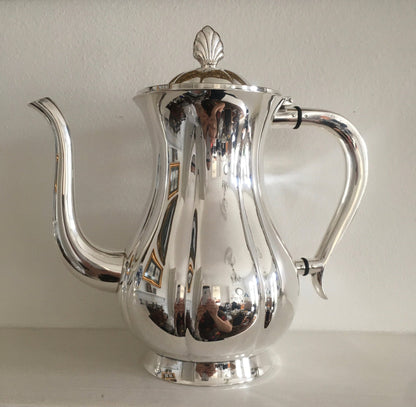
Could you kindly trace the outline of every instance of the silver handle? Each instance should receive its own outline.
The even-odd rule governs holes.
[[[366,145],[356,128],[344,117],[332,112],[289,107],[281,109],[274,114],[273,123],[280,124],[294,124],[297,129],[301,124],[322,126],[336,136],[344,151],[346,163],[346,181],[344,191],[334,215],[327,229],[323,239],[313,259],[303,258],[294,262],[299,274],[304,275],[311,274],[314,288],[322,298],[327,299],[322,287],[322,278],[325,265],[335,246],[339,241],[354,216],[359,205],[366,186],[368,174],[368,162]]]

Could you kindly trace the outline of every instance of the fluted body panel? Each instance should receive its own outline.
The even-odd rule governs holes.
[[[120,297],[125,317],[134,333],[145,341],[158,353],[181,360],[206,361],[230,360],[241,354],[248,355],[258,352],[274,341],[292,320],[298,293],[297,275],[294,265],[270,222],[260,199],[259,157],[262,134],[266,131],[274,111],[284,100],[273,92],[249,92],[243,89],[226,90],[216,89],[199,91],[190,89],[173,90],[149,89],[136,97],[135,101],[141,108],[149,124],[157,154],[157,183],[144,228],[128,252],[126,266],[121,281]]]

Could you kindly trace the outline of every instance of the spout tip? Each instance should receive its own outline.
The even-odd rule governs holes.
[[[52,99],[48,97],[44,97],[37,100],[31,101],[33,102],[28,103],[28,106],[32,107],[49,117],[49,116],[58,117],[62,117],[63,120],[63,116],[59,109]]]
[[[31,107],[40,108],[38,107],[42,105],[46,102],[53,103],[53,101],[48,97],[45,97],[38,99],[28,103],[28,106]]]
[[[54,127],[59,127],[63,130],[68,131],[67,125],[64,117],[62,113],[50,97],[45,97],[31,102],[27,105],[34,108],[38,111],[43,114]]]

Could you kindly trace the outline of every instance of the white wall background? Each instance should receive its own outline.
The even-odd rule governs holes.
[[[416,133],[414,126],[416,99],[416,4],[413,0],[241,1],[39,1],[0,1],[0,326],[124,327],[115,295],[94,290],[75,279],[65,267],[52,235],[52,189],[54,165],[54,146],[52,132],[43,117],[26,106],[27,102],[48,95],[58,103],[70,123],[75,151],[77,209],[85,235],[102,247],[122,249],[134,235],[150,189],[152,173],[150,145],[142,118],[131,99],[144,86],[168,82],[174,75],[197,66],[191,55],[194,34],[208,23],[221,34],[226,50],[221,66],[239,73],[254,84],[276,88],[302,106],[329,109],[345,115],[360,129],[369,147],[370,175],[367,193],[356,218],[330,260],[324,278],[329,301],[321,301],[314,293],[308,278],[301,282],[301,298],[293,329],[325,329],[386,331],[416,331],[416,214]],[[337,202],[343,179],[342,155],[336,142],[327,133],[305,129],[297,131],[271,131],[264,159],[268,202],[278,228],[294,257],[313,255]]]

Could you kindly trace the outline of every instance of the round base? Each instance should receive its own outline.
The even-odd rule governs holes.
[[[220,386],[240,384],[249,382],[265,374],[272,366],[272,360],[265,355],[261,355],[238,358],[232,360],[221,362],[195,362],[178,360],[159,355],[150,351],[146,358],[144,366],[149,373],[156,377],[165,381],[187,385],[204,386]]]

